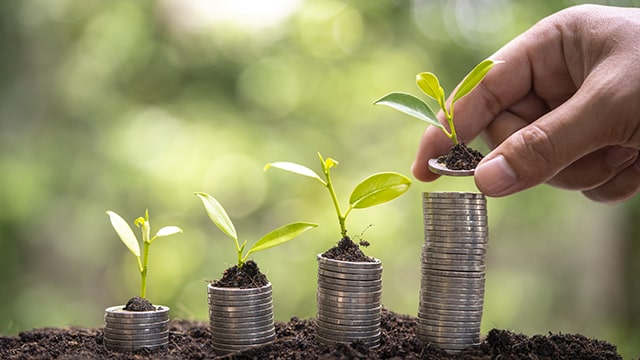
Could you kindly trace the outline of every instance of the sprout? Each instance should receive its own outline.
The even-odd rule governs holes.
[[[454,114],[454,103],[472,91],[482,80],[494,65],[503,62],[487,59],[478,64],[464,79],[457,89],[453,96],[449,108],[447,108],[445,94],[436,75],[430,72],[423,72],[418,74],[416,78],[417,86],[428,96],[437,101],[438,105],[445,115],[449,129],[448,131],[437,118],[433,110],[422,100],[414,95],[398,92],[393,92],[388,94],[373,103],[388,106],[409,115],[426,122],[430,125],[440,128],[455,146],[459,143],[453,120]]]
[[[273,247],[292,240],[306,231],[319,225],[316,224],[303,222],[292,223],[276,229],[265,235],[247,250],[246,254],[243,255],[247,242],[246,240],[240,245],[235,228],[227,213],[219,202],[215,198],[208,194],[200,192],[193,193],[201,200],[210,219],[225,235],[234,240],[237,253],[237,264],[239,269],[246,262],[250,254]]]
[[[323,159],[322,155],[318,153],[322,169],[324,175],[324,179],[312,170],[302,165],[290,162],[274,162],[265,165],[264,169],[265,171],[272,167],[313,178],[319,181],[329,192],[337,215],[342,237],[347,237],[346,220],[347,217],[353,209],[361,209],[370,207],[388,202],[398,197],[404,193],[409,189],[411,183],[410,179],[400,174],[392,172],[383,172],[372,175],[361,181],[353,190],[349,199],[349,205],[344,214],[341,210],[333,184],[330,173],[331,169],[339,164],[337,161],[331,158]]]
[[[146,298],[146,289],[148,269],[149,248],[151,244],[156,238],[169,236],[183,231],[178,226],[167,226],[162,228],[152,237],[150,237],[151,229],[149,219],[148,210],[146,210],[145,217],[139,217],[133,222],[137,227],[141,227],[143,244],[143,254],[141,255],[138,239],[129,225],[120,215],[112,211],[106,211],[113,227],[120,239],[124,244],[137,259],[138,267],[141,277],[141,281],[140,298]]]

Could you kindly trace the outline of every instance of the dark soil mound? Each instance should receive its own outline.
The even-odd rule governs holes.
[[[243,266],[239,267],[235,265],[225,270],[221,279],[212,282],[212,285],[216,287],[231,288],[259,288],[268,284],[267,276],[260,272],[258,265],[254,261],[250,260],[243,264]]]
[[[415,336],[417,319],[383,310],[381,343],[378,348],[368,349],[360,343],[331,346],[320,344],[315,339],[315,323],[314,319],[302,320],[293,317],[289,322],[276,322],[276,340],[268,344],[239,353],[224,356],[212,350],[208,322],[172,320],[170,324],[169,344],[167,348],[154,351],[144,349],[131,353],[117,353],[105,349],[103,345],[103,329],[92,329],[80,328],[60,329],[44,328],[21,333],[16,337],[0,336],[0,359],[50,359],[54,358],[73,359],[216,359],[426,359],[517,359],[562,360],[567,359],[622,360],[614,346],[602,341],[589,339],[580,335],[559,334],[539,335],[529,337],[502,330],[491,330],[485,339],[479,344],[454,355],[448,354],[430,344],[422,345]]]
[[[142,312],[147,311],[154,311],[157,309],[147,299],[136,296],[128,300],[123,310],[132,311]]]
[[[455,170],[470,170],[474,169],[482,159],[483,155],[478,151],[467,146],[463,143],[460,143],[451,147],[448,153],[437,158],[438,163],[445,164],[448,169]]]
[[[346,236],[340,240],[337,245],[323,253],[322,256],[329,259],[344,261],[359,262],[375,262],[375,259],[365,255],[359,247],[359,245],[355,243],[347,236]]]

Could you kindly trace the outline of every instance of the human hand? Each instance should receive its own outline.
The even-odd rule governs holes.
[[[456,103],[455,124],[461,139],[470,140],[480,134],[493,149],[477,167],[474,180],[480,190],[490,196],[506,196],[545,182],[560,188],[582,191],[587,198],[602,202],[615,202],[632,198],[640,189],[640,161],[637,156],[640,145],[640,28],[640,9],[582,5],[563,10],[543,20],[496,52],[491,58],[505,62],[494,67],[475,90]],[[427,160],[447,152],[450,142],[437,127],[429,127],[423,135],[412,171],[417,178],[424,181],[434,181],[438,176],[428,171]]]

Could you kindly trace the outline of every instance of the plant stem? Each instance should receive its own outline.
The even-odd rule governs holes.
[[[146,298],[146,286],[147,282],[148,264],[149,251],[150,247],[150,242],[144,241],[143,244],[143,256],[141,270],[141,285],[140,298]]]
[[[337,215],[341,231],[342,238],[346,237],[347,235],[346,225],[345,224],[346,216],[342,214],[336,194],[331,180],[330,174],[330,170],[328,169],[324,172],[326,179],[326,186],[330,193]]]
[[[450,132],[446,135],[450,138],[454,145],[459,145],[457,135],[453,121],[453,107],[451,107],[450,112],[447,112],[445,108],[445,113],[448,125],[449,125]]]

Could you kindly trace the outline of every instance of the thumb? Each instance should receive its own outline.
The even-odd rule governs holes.
[[[605,146],[607,141],[601,128],[606,124],[602,108],[594,106],[595,101],[588,101],[591,97],[579,91],[562,105],[529,125],[517,131],[510,136],[482,160],[475,171],[475,182],[480,191],[490,196],[506,196],[548,181],[565,168],[585,155]]]

